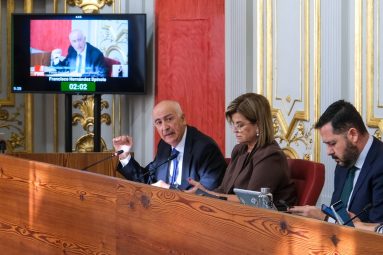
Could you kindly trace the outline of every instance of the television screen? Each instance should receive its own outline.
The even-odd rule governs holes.
[[[12,91],[16,93],[98,93],[102,94],[123,93],[145,93],[146,71],[146,14],[12,14]]]

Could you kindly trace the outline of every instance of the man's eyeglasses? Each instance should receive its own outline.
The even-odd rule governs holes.
[[[176,118],[174,115],[170,115],[168,116],[163,117],[165,118],[160,119],[156,119],[154,122],[154,126],[157,128],[161,127],[164,123],[167,124],[169,124],[173,122]]]

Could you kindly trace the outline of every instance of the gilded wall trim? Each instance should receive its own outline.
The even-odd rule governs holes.
[[[273,94],[273,86],[278,84],[274,83],[277,79],[273,71],[274,67],[273,49],[274,41],[273,37],[275,33],[272,28],[276,26],[272,22],[274,17],[272,1],[267,1],[266,13],[267,21],[266,27],[267,57],[266,61],[267,71],[267,97],[272,105],[272,109],[274,120],[276,139],[285,143],[286,147],[289,151],[295,153],[289,153],[292,155],[297,155],[297,152],[289,146],[293,144],[297,145],[300,144],[304,146],[303,158],[312,158],[311,152],[312,148],[312,128],[308,122],[310,119],[310,109],[309,100],[310,96],[309,92],[310,84],[310,7],[309,1],[300,1],[300,12],[304,14],[300,20],[302,29],[300,33],[302,37],[301,44],[300,58],[303,63],[300,67],[300,90],[299,97],[294,98],[289,95],[277,96]],[[275,108],[274,100],[282,102],[282,106],[286,102],[288,103],[287,116],[293,115],[288,123],[281,109]],[[294,111],[293,109],[297,102],[303,103],[303,109]],[[317,63],[314,63],[314,68],[317,68]],[[276,6],[276,1],[273,2]],[[314,19],[318,18],[315,15]]]
[[[33,152],[33,133],[34,135],[33,129],[33,125],[34,121],[33,114],[34,105],[33,95],[29,94],[26,94],[25,97],[25,139],[26,137],[25,150],[28,152]]]
[[[86,132],[86,134],[77,139],[75,146],[75,151],[80,152],[89,152],[93,151],[94,146],[93,142],[94,132],[93,134],[94,120],[94,96],[82,96],[81,100],[77,100],[73,102],[73,107],[79,109],[81,113],[74,113],[72,116],[72,125],[76,125],[79,123]],[[101,123],[105,123],[107,125],[111,125],[111,119],[109,114],[103,113],[100,118],[101,118]],[[101,110],[109,108],[109,104],[106,100],[101,100]],[[101,151],[107,150],[106,143],[101,136]]]
[[[366,70],[367,103],[367,125],[372,128],[376,128],[373,135],[379,139],[382,139],[383,125],[383,121],[382,116],[376,116],[382,113],[381,112],[383,107],[381,103],[382,99],[381,94],[382,89],[380,75],[380,57],[381,59],[380,50],[381,39],[380,36],[380,21],[381,17],[380,8],[380,0],[375,1],[371,0],[367,0],[366,5],[367,10],[366,13]]]
[[[101,9],[106,5],[112,5],[114,1],[112,0],[66,0],[67,4],[71,6],[75,6],[76,7],[81,8],[84,13],[99,13],[100,9]]]
[[[355,82],[354,87],[354,105],[359,112],[361,112],[362,106],[362,0],[355,0],[355,31],[354,62],[354,67],[355,71],[354,78]]]
[[[374,28],[374,21],[376,17],[376,24],[379,24],[380,15],[379,11],[380,5],[380,0],[376,1],[377,11],[375,16],[374,7],[374,0],[367,0],[366,26],[367,26],[366,33],[367,31],[366,42],[366,76],[367,98],[367,126],[375,128],[379,128],[379,131],[376,131],[375,135],[380,137],[383,130],[383,120],[374,114],[375,104],[376,101],[376,107],[379,108],[380,95],[379,94],[380,85],[379,72],[379,61],[377,61],[378,65],[375,69],[375,57],[379,58],[379,38],[379,33],[375,36],[374,31],[380,31]],[[377,53],[375,56],[374,42],[374,38],[376,38],[378,47],[377,48]],[[374,78],[375,70],[377,70],[376,74],[378,78],[375,85]]]
[[[294,159],[299,158],[299,156],[297,152],[293,149],[290,147],[286,147],[282,149],[287,158]]]
[[[367,125],[371,127],[375,127],[379,126],[380,119],[375,118],[373,113],[374,111],[374,19],[375,15],[374,14],[374,10],[373,1],[367,0],[367,10],[366,27],[367,25],[366,34],[367,32],[366,41],[366,76],[367,98]]]
[[[7,6],[6,23],[6,33],[7,37],[6,44],[8,54],[7,57],[7,63],[11,63],[11,26],[7,24],[11,24],[11,14],[14,12],[15,8],[15,4],[13,0],[11,0],[6,2]],[[14,94],[11,93],[11,65],[7,65],[6,68],[6,76],[4,80],[7,85],[1,87],[5,88],[6,92],[6,97],[0,99],[0,105],[3,106],[14,106],[15,104],[15,98]],[[3,29],[3,24],[1,24],[1,33]],[[3,79],[0,80],[3,81]]]
[[[266,96],[271,104],[272,104],[272,95],[273,73],[273,33],[272,18],[273,16],[272,1],[267,1],[266,4],[266,58],[266,86],[267,90],[266,92]]]
[[[263,23],[264,17],[264,0],[258,0],[257,3],[257,93],[260,94],[264,94],[264,64],[263,66],[264,58],[264,21]]]
[[[315,0],[314,11],[314,70],[314,101],[313,99],[314,105],[314,121],[318,120],[320,116],[321,103],[321,10],[321,0]],[[313,160],[320,162],[320,138],[319,131],[315,129],[314,136],[314,156]]]
[[[27,152],[32,152],[33,150],[33,119],[34,121],[33,113],[34,105],[33,95],[29,94],[27,94],[26,93],[24,103],[25,101],[25,135],[26,139],[25,148]],[[33,9],[33,0],[27,0],[25,1],[24,2],[24,12],[27,13],[32,13]]]
[[[0,140],[5,139],[7,151],[11,152],[18,149],[23,149],[25,146],[25,135],[22,118],[21,119],[23,109],[18,107],[12,110],[12,112],[4,108],[0,107],[0,130],[6,130],[8,134],[0,134]]]
[[[24,3],[24,12],[27,13],[31,13],[33,10],[33,0],[25,0]]]
[[[58,152],[59,150],[59,128],[58,124],[59,120],[59,106],[58,95],[56,94],[54,95],[53,104],[53,147],[55,152]]]

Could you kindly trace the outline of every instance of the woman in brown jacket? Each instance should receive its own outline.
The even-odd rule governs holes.
[[[274,131],[271,110],[268,100],[264,96],[253,93],[247,93],[238,97],[227,106],[226,118],[231,125],[238,143],[234,148],[232,152],[231,159],[222,182],[219,187],[213,191],[209,191],[199,183],[191,179],[188,182],[195,187],[187,192],[195,192],[200,189],[213,195],[224,197],[232,201],[239,201],[233,192],[234,188],[259,191],[263,187],[269,187],[276,203],[281,200],[290,205],[294,205],[296,200],[296,193],[294,184],[290,177],[286,156],[274,139]]]

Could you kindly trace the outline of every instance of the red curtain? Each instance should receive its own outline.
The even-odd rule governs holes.
[[[224,153],[225,147],[225,72],[224,52],[225,48],[224,23],[224,0],[184,0],[180,1],[168,0],[156,0],[156,78],[155,101],[158,102],[164,99],[171,99],[179,101],[185,113],[187,122],[213,138]],[[156,142],[159,139],[157,135]]]
[[[69,39],[68,37],[71,30],[71,20],[32,20],[30,29],[31,33],[31,47],[40,50],[49,52],[56,48],[62,49],[62,55],[66,56],[69,43]]]

